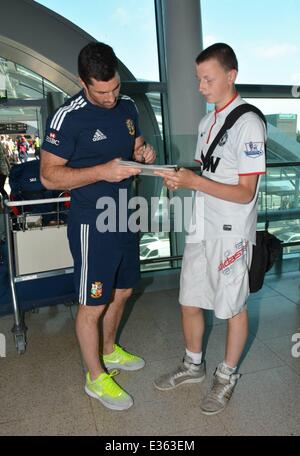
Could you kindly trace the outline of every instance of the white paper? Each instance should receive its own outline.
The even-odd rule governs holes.
[[[157,171],[172,170],[176,170],[178,169],[177,165],[164,165],[146,164],[138,162],[132,161],[127,161],[121,160],[120,163],[121,165],[141,169],[141,175],[150,175],[148,176],[154,175],[154,172]]]

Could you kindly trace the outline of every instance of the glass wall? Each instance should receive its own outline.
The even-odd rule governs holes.
[[[279,142],[288,143],[288,149],[294,149],[295,158],[300,159],[299,139],[300,131],[300,99],[292,98],[276,98],[273,96],[270,98],[245,98],[246,101],[258,107],[266,115],[268,123],[270,124],[269,135],[272,137],[277,134]],[[288,160],[283,151],[280,155],[280,159],[286,161]],[[268,156],[268,161],[276,159],[275,158],[274,154]]]
[[[4,94],[6,99],[35,100],[39,100],[42,98],[46,98],[48,92],[61,92],[65,98],[67,95],[59,89],[59,88],[36,73],[18,64],[3,58],[0,55],[0,87],[2,91],[2,101],[4,101]]]
[[[119,0],[90,0],[85,8],[81,0],[39,0],[38,2],[69,20],[81,28],[86,32],[99,41],[102,41],[112,46],[115,52],[118,57],[138,80],[146,80],[159,81],[159,71],[154,0],[127,0],[126,2]]]
[[[267,176],[262,178],[259,196],[258,229],[264,229],[265,221],[269,220],[269,231],[277,236],[284,244],[284,259],[288,260],[299,259],[300,247],[300,164],[295,166],[280,166],[274,165],[268,165]]]
[[[299,22],[300,16],[298,0],[263,0],[252,0],[250,4],[237,0],[201,0],[204,48],[216,42],[225,42],[232,46],[236,52],[240,67],[238,83],[243,84],[267,84],[292,85],[300,83],[300,73],[298,64],[300,49],[300,35]]]
[[[24,134],[29,139],[36,135],[42,138],[45,119],[47,115],[46,100],[49,93],[57,93],[61,94],[62,100],[68,96],[56,86],[38,74],[22,66],[4,58],[0,57],[0,88],[1,92],[0,105],[0,126],[1,134],[7,134],[15,140],[19,134]]]

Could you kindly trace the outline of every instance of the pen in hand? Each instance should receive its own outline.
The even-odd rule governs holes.
[[[142,152],[141,159],[141,163],[145,163],[145,160],[144,153],[146,149],[147,144],[145,141],[144,144],[142,146]]]

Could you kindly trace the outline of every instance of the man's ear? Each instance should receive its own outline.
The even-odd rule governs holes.
[[[82,88],[86,90],[87,89],[86,85],[82,79],[80,78],[78,78],[79,82],[82,87]]]
[[[231,83],[235,83],[237,76],[238,73],[237,70],[233,69],[229,71],[228,75],[228,79]]]

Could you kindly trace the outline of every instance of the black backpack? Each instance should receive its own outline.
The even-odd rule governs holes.
[[[264,281],[265,273],[271,269],[277,259],[282,256],[282,241],[272,234],[268,232],[267,228],[264,230],[256,232],[256,244],[253,248],[253,253],[251,265],[249,273],[249,284],[250,292],[254,293],[258,291],[262,288]]]
[[[262,288],[264,281],[265,273],[271,269],[278,257],[282,257],[282,242],[275,236],[268,232],[268,221],[266,221],[265,230],[259,231],[256,232],[256,244],[253,248],[252,260],[249,275],[249,282],[250,294],[258,291]],[[210,146],[206,155],[203,161],[203,167],[205,168],[209,165],[210,158],[215,148],[226,133],[242,115],[248,112],[253,112],[261,118],[267,127],[267,123],[264,115],[258,108],[250,104],[242,104],[231,111],[226,118],[223,125]]]

